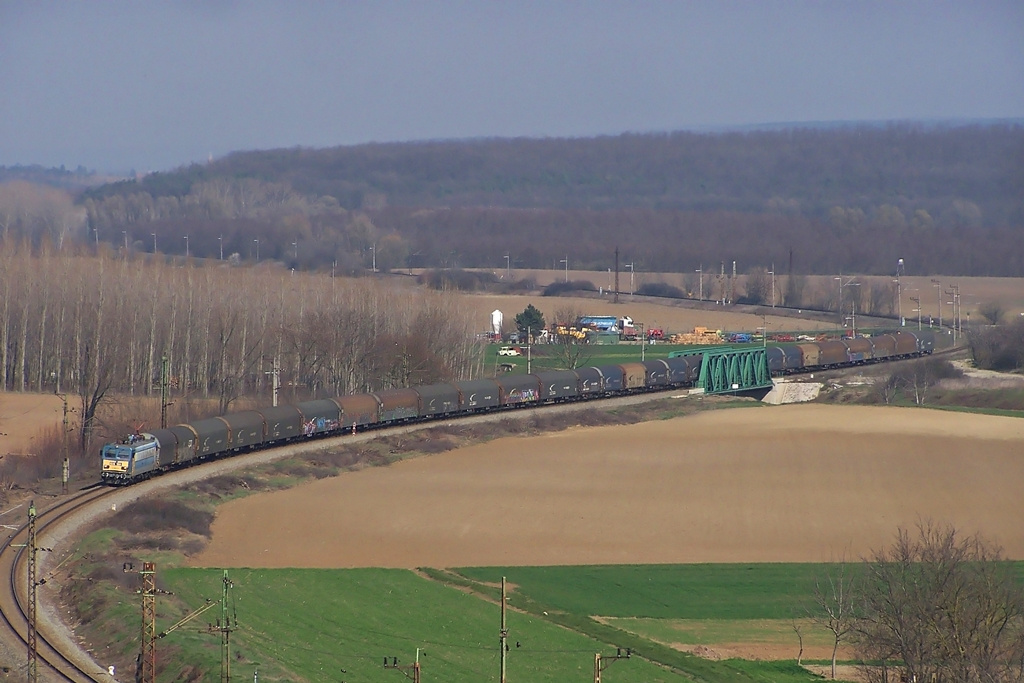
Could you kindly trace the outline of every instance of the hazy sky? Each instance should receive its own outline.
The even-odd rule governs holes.
[[[168,169],[237,150],[483,136],[581,136],[774,122],[1024,117],[1024,1],[914,1],[603,1],[371,1],[359,2],[0,0],[0,165],[37,164],[116,171]]]

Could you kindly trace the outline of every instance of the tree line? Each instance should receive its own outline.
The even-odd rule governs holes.
[[[1020,190],[1024,127],[1014,124],[940,126],[900,123],[881,126],[864,125],[716,133],[672,132],[577,138],[459,140],[359,145],[321,149],[298,148],[234,153],[214,162],[146,176],[138,182],[101,187],[87,193],[95,199],[143,191],[155,197],[184,195],[192,185],[219,177],[285,183],[306,196],[331,196],[346,210],[373,210],[384,206],[591,209],[641,208],[758,213],[770,210],[825,219],[835,206],[869,214],[882,205],[896,206],[909,219],[918,208],[943,223],[979,219],[988,225],[1020,224],[1024,217]],[[958,199],[973,204],[969,216],[956,214],[951,202]]]
[[[166,357],[172,396],[215,398],[221,414],[240,397],[259,393],[269,400],[270,372],[278,368],[283,402],[468,378],[480,369],[472,322],[452,295],[379,283],[370,279],[332,278],[273,269],[204,266],[190,261],[135,257],[101,249],[99,254],[0,241],[0,390],[67,394],[79,397],[80,447],[87,448],[100,426],[96,409],[113,395],[148,396],[160,394],[162,358]]]
[[[575,269],[602,270],[613,267],[615,248],[640,271],[685,272],[710,264],[737,261],[741,273],[774,266],[776,272],[806,274],[846,272],[890,274],[901,257],[919,274],[1018,276],[1024,273],[1024,241],[1018,238],[1024,219],[1024,127],[1011,125],[929,129],[903,126],[717,134],[672,133],[571,140],[492,140],[415,143],[237,153],[214,162],[93,188],[77,195],[24,182],[0,183],[0,237],[114,245],[136,251],[253,261],[271,259],[299,269],[341,272],[403,268],[552,268],[568,257]]]

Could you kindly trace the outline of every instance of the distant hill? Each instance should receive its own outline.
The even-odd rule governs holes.
[[[108,184],[122,179],[90,171],[81,165],[73,171],[63,168],[48,168],[37,165],[17,165],[13,166],[0,166],[0,184],[17,180],[78,192],[87,188]]]
[[[1008,124],[953,127],[919,124],[890,124],[716,133],[627,134],[611,137],[567,139],[492,139],[375,144],[319,149],[298,148],[234,153],[211,163],[147,176],[138,182],[105,187],[92,193],[95,198],[144,190],[153,196],[185,194],[194,182],[219,178],[249,178],[288,185],[301,194],[332,197],[348,210],[386,206],[596,209],[639,207],[658,209],[798,212],[806,216],[826,217],[832,207],[859,208],[867,213],[884,204],[911,206],[938,216],[957,198],[977,204],[986,224],[1005,223],[1021,213],[1024,126]]]
[[[691,270],[701,264],[738,260],[741,270],[791,261],[802,272],[890,272],[900,257],[919,271],[983,275],[1024,275],[1024,125],[1001,122],[983,125],[875,124],[709,133],[679,132],[579,138],[451,140],[238,152],[215,161],[86,190],[82,196],[94,233],[113,242],[126,233],[143,247],[155,240],[166,250],[183,251],[187,234],[192,254],[218,254],[221,247],[245,258],[271,258],[299,267],[395,267],[498,266],[507,258],[522,267],[549,267],[569,255],[578,267],[608,268],[616,245],[646,270]]]

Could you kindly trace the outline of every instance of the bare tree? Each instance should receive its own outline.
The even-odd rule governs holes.
[[[758,305],[767,303],[771,304],[770,300],[772,295],[772,280],[768,270],[763,267],[754,269],[746,278],[745,285],[746,294],[745,297],[747,302]]]
[[[575,369],[588,361],[591,355],[587,342],[586,331],[576,327],[576,323],[584,314],[577,306],[565,305],[555,310],[554,315],[555,323],[551,326],[554,332],[553,337],[552,351],[559,365],[567,369]]]
[[[811,616],[814,621],[826,627],[833,636],[833,649],[831,659],[831,678],[836,679],[837,652],[840,646],[850,633],[854,624],[854,604],[855,590],[854,579],[844,559],[837,564],[826,567],[824,578],[816,578],[814,594],[816,605],[820,609]]]
[[[882,662],[883,670],[891,667],[901,671],[901,680],[946,683],[989,683],[1024,680],[1024,591],[1013,576],[1012,567],[1003,562],[1000,550],[977,535],[967,537],[951,526],[920,522],[915,534],[900,528],[893,546],[876,552],[865,564],[865,576],[858,589],[859,603],[864,606],[855,626],[854,642],[860,659]]]
[[[1001,301],[996,300],[982,303],[978,307],[978,312],[983,316],[993,325],[998,325],[1001,321],[1006,313],[1007,307],[1005,303]]]
[[[799,649],[797,659],[797,665],[802,667],[802,656],[804,651],[803,636],[803,631],[804,625],[795,617],[791,619],[791,627],[794,631],[798,639]]]

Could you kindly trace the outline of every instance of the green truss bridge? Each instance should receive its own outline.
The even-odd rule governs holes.
[[[704,389],[705,393],[712,394],[734,393],[750,390],[771,388],[772,384],[765,347],[739,348],[724,346],[715,346],[705,348],[670,352],[669,357],[693,356],[700,355],[702,359],[697,387]]]

